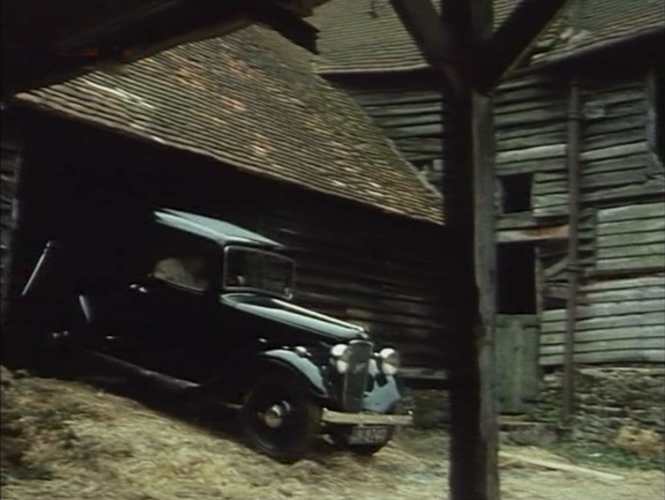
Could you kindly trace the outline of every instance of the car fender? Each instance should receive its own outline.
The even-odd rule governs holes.
[[[312,396],[323,399],[328,397],[329,394],[321,368],[310,359],[289,349],[273,349],[260,353],[258,356],[260,365],[265,368],[277,367],[288,371],[297,377],[303,378],[306,382]]]

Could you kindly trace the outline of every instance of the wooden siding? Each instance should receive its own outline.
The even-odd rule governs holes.
[[[663,361],[663,335],[656,333],[665,327],[662,284],[655,284],[665,263],[665,208],[661,200],[665,193],[664,170],[654,158],[654,108],[646,71],[612,81],[578,75],[581,91],[580,183],[579,262],[583,285],[578,296],[578,329],[575,349],[577,362],[644,361]],[[495,94],[496,168],[501,196],[505,196],[505,177],[522,174],[531,175],[530,211],[500,215],[497,242],[531,241],[537,246],[541,271],[538,302],[542,304],[541,318],[542,342],[539,348],[540,363],[547,366],[561,364],[563,357],[563,340],[568,279],[567,236],[561,237],[568,221],[568,185],[567,162],[569,77],[539,74],[509,80],[502,83]],[[396,143],[406,157],[415,162],[444,154],[439,142],[444,130],[438,93],[416,88],[418,83],[395,79],[392,86],[387,75],[381,91],[370,85],[355,83],[347,89]],[[509,324],[499,322],[497,335],[505,335],[506,349],[512,349]],[[635,290],[626,289],[626,282],[637,286]],[[520,402],[512,399],[513,408]]]
[[[597,212],[594,273],[616,274],[642,272],[661,269],[665,269],[665,204],[661,203],[637,204],[612,208],[600,209]]]
[[[314,213],[284,209],[266,210],[257,220],[250,216],[245,218],[245,224],[286,245],[289,253],[297,262],[297,285],[294,300],[301,305],[366,327],[380,344],[393,346],[400,350],[405,365],[432,368],[443,368],[445,361],[445,336],[450,330],[451,312],[443,309],[442,295],[438,291],[446,280],[431,243],[437,239],[433,227],[428,231],[409,230],[408,224],[388,224],[378,219],[371,220],[358,213],[342,217],[337,213],[318,210]]]
[[[532,174],[531,206],[533,215],[537,217],[556,215],[564,215],[567,211],[567,187],[561,184],[561,180],[566,180],[567,129],[566,112],[566,86],[560,82],[540,75],[503,82],[497,90],[495,99],[496,155],[497,174],[499,178],[516,174]]]
[[[416,166],[432,185],[440,186],[444,153],[442,138],[444,131],[445,106],[434,79],[425,72],[416,73],[407,77],[401,76],[396,79],[389,77],[368,83],[364,81],[344,80],[339,83],[364,109],[374,122],[382,128],[387,136],[392,140],[402,155]]]
[[[634,278],[595,281],[582,287],[580,291],[584,304],[578,307],[576,328],[575,361],[581,363],[624,362],[665,362],[665,276],[662,272]],[[540,365],[561,365],[563,358],[563,349],[565,326],[565,309],[544,311],[541,324]]]
[[[3,133],[0,142],[1,159],[0,164],[0,184],[1,188],[0,195],[0,243],[1,309],[0,313],[4,324],[7,315],[9,296],[12,291],[11,286],[11,277],[14,234],[16,230],[18,221],[18,202],[16,197],[22,157],[19,142],[10,135],[9,125],[3,127]]]

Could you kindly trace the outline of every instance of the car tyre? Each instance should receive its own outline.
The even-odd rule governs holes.
[[[303,457],[306,453],[315,437],[320,433],[322,408],[308,396],[307,390],[295,377],[273,374],[262,378],[256,383],[246,398],[240,413],[242,430],[250,445],[259,451],[281,462],[292,463]]]

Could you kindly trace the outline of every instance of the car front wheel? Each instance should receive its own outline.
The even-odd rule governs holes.
[[[301,458],[307,451],[314,438],[319,434],[321,419],[321,407],[308,396],[304,387],[293,377],[274,375],[262,378],[253,388],[246,398],[241,411],[241,424],[245,435],[254,448],[282,462],[291,463]]]

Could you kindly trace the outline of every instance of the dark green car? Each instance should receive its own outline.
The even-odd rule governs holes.
[[[292,461],[301,457],[317,434],[328,434],[337,442],[361,454],[373,454],[389,442],[397,426],[412,424],[412,416],[397,413],[401,385],[396,378],[400,357],[391,347],[377,350],[364,328],[292,304],[295,263],[281,253],[282,245],[260,235],[216,219],[169,209],[154,211],[150,223],[135,233],[125,250],[117,245],[107,258],[98,258],[108,263],[104,279],[91,277],[75,292],[87,326],[70,330],[66,336],[69,343],[110,358],[176,379],[226,403],[238,405],[245,434],[255,448],[279,460]]]

